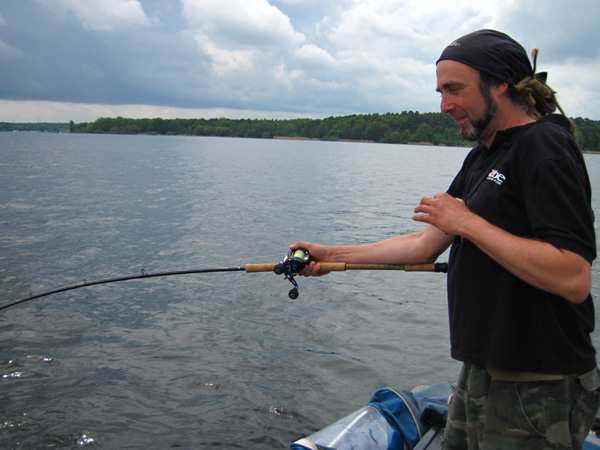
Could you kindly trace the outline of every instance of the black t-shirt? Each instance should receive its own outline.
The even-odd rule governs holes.
[[[448,279],[448,292],[452,356],[458,360],[511,370],[564,374],[583,373],[596,367],[595,352],[590,336],[594,328],[594,306],[591,297],[578,305],[529,285],[508,272],[469,241],[457,236],[451,250]],[[517,236],[541,240],[578,254],[590,262],[596,257],[594,215],[591,206],[591,190],[583,156],[569,130],[569,123],[562,115],[545,116],[536,123],[499,132],[489,150],[481,144],[470,152],[448,191],[451,196],[464,199],[470,209],[491,223]]]

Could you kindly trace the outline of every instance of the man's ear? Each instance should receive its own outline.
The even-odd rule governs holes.
[[[508,84],[509,83],[505,82],[496,86],[492,86],[491,88],[491,92],[493,96],[497,99],[506,94],[507,94],[508,88]]]

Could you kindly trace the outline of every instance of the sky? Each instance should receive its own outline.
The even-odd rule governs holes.
[[[435,63],[442,50],[456,38],[483,27],[504,31],[521,43],[528,52],[539,47],[538,71],[548,71],[548,84],[558,92],[558,100],[568,116],[600,120],[600,0],[546,0],[539,2],[517,0],[83,0],[1,0],[0,5],[0,122],[88,122],[101,117],[158,118],[274,118],[321,117],[409,111],[439,112],[440,95],[436,93]]]

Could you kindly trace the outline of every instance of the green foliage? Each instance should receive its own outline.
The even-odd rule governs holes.
[[[4,122],[0,122],[0,131],[26,131],[49,132],[69,132],[69,124],[65,123],[49,123],[45,122],[31,123],[22,123]]]
[[[44,126],[48,125],[46,131],[64,131],[68,129],[74,133],[144,134],[213,136],[255,138],[270,138],[281,137],[329,140],[352,140],[402,144],[417,143],[429,143],[434,145],[455,146],[472,146],[462,139],[453,120],[449,115],[440,113],[421,113],[410,111],[398,113],[340,116],[321,119],[300,118],[287,120],[265,119],[230,119],[226,118],[210,119],[130,119],[121,117],[111,118],[100,118],[93,122],[87,123],[53,124],[22,124],[0,123],[0,131],[12,131],[22,125],[37,126],[36,130],[42,131]],[[576,127],[576,136],[583,150],[600,151],[600,121],[577,118],[572,120]],[[61,129],[54,129],[49,125],[61,125]]]
[[[456,127],[450,117],[437,113],[420,114],[410,111],[399,114],[389,114],[354,115],[321,119],[302,118],[285,120],[267,119],[242,119],[236,120],[224,118],[214,119],[130,119],[121,117],[111,118],[100,118],[90,123],[71,123],[71,132],[76,133],[143,134],[217,136],[255,138],[272,138],[281,137],[329,140],[353,140],[392,143],[432,142],[435,136],[437,145],[461,146],[465,144],[456,132],[447,131]]]
[[[595,121],[588,119],[576,118],[572,120],[575,125],[575,135],[582,149],[585,150],[600,151],[600,121]]]

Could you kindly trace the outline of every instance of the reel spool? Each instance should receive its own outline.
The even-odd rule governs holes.
[[[299,294],[298,289],[298,285],[294,278],[294,276],[299,274],[306,266],[310,260],[310,255],[307,249],[298,248],[290,251],[279,264],[275,265],[274,272],[279,275],[283,274],[294,286],[289,292],[288,295],[291,299],[297,299]]]

